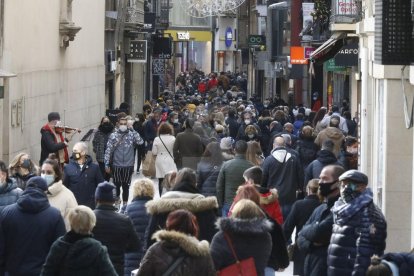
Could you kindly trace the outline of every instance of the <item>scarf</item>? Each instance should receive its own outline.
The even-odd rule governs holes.
[[[362,209],[370,204],[373,200],[373,195],[371,189],[367,188],[362,194],[347,204],[341,197],[336,201],[332,210],[334,217],[334,222],[340,225],[343,225],[351,218]]]

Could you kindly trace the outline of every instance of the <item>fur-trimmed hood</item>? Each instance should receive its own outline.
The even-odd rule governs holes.
[[[262,234],[271,231],[272,227],[272,223],[268,220],[263,218],[248,219],[228,218],[219,218],[216,223],[217,228],[222,231],[227,231],[232,233],[249,234]]]
[[[174,242],[179,246],[187,253],[192,256],[198,256],[200,257],[205,256],[209,256],[210,253],[209,244],[207,241],[200,241],[196,238],[192,236],[179,232],[175,231],[159,230],[151,237],[157,241],[161,241]]]
[[[265,193],[262,193],[260,196],[260,203],[261,205],[265,205],[270,204],[278,200],[278,193],[276,189],[270,189],[269,192]]]
[[[198,194],[194,194],[198,197],[190,198],[163,197],[156,200],[152,200],[146,203],[147,212],[152,215],[156,214],[165,213],[180,209],[184,209],[194,213],[210,210],[218,208],[217,198],[212,196],[210,197],[204,197]]]

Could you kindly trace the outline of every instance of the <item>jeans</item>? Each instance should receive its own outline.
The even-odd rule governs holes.
[[[266,267],[264,272],[264,276],[275,276],[275,271],[274,269],[270,267]]]
[[[231,205],[231,204],[224,203],[222,207],[222,217],[227,217],[228,212],[229,212]]]

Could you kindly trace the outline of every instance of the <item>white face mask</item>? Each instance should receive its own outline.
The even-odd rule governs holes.
[[[247,119],[243,121],[246,123],[244,124],[249,125],[251,122],[251,120]]]
[[[119,125],[119,129],[121,132],[125,132],[127,130],[127,126],[125,125],[121,125],[120,127]]]
[[[48,186],[52,185],[54,183],[55,179],[54,175],[41,174],[41,177],[46,181]]]
[[[179,123],[179,119],[175,119],[172,121],[176,124]]]
[[[248,137],[251,139],[255,137],[255,135],[253,134],[248,134]]]

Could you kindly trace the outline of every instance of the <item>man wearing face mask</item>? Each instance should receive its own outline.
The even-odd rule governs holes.
[[[85,205],[92,209],[95,209],[95,190],[98,184],[104,181],[104,179],[98,165],[92,162],[92,158],[88,154],[88,148],[86,143],[82,142],[79,142],[74,145],[69,164],[65,166],[63,184],[71,190],[75,197],[79,205]]]
[[[244,112],[242,115],[243,121],[240,126],[237,135],[236,140],[239,140],[243,138],[245,134],[245,129],[250,125],[254,126],[257,130],[257,137],[261,137],[261,132],[260,128],[257,124],[253,123],[252,117],[252,113],[250,112]]]
[[[126,204],[129,194],[129,187],[134,167],[135,160],[134,149],[137,145],[141,145],[145,142],[136,131],[132,129],[128,129],[126,115],[125,113],[118,113],[118,128],[109,137],[104,159],[105,165],[105,169],[107,173],[113,173],[114,185],[115,183],[117,197],[121,196],[120,195],[122,185],[122,201]]]
[[[178,114],[174,112],[171,112],[168,117],[167,124],[168,124],[173,128],[174,132],[174,136],[178,136],[176,135],[181,132],[181,124],[179,122]]]
[[[153,111],[153,114],[151,118],[145,123],[144,132],[145,139],[147,143],[147,150],[151,150],[154,139],[157,137],[157,131],[162,121],[161,118],[161,109],[157,109]]]
[[[333,215],[330,209],[338,199],[340,195],[339,182],[338,178],[344,171],[343,167],[336,165],[328,165],[322,169],[320,176],[319,183],[318,195],[323,203],[315,209],[310,217],[299,233],[296,242],[302,253],[306,254],[304,266],[304,275],[309,276],[323,276],[327,275],[327,260],[328,248],[332,231],[333,219]]]
[[[367,188],[368,182],[368,177],[364,174],[356,170],[349,170],[339,177],[340,185],[340,193],[341,197],[335,203],[332,209],[334,223],[328,253],[327,263],[328,265],[328,275],[365,275],[370,264],[370,260],[373,255],[383,256],[386,243],[387,229],[386,221],[381,211],[373,202],[373,195],[371,189]]]

